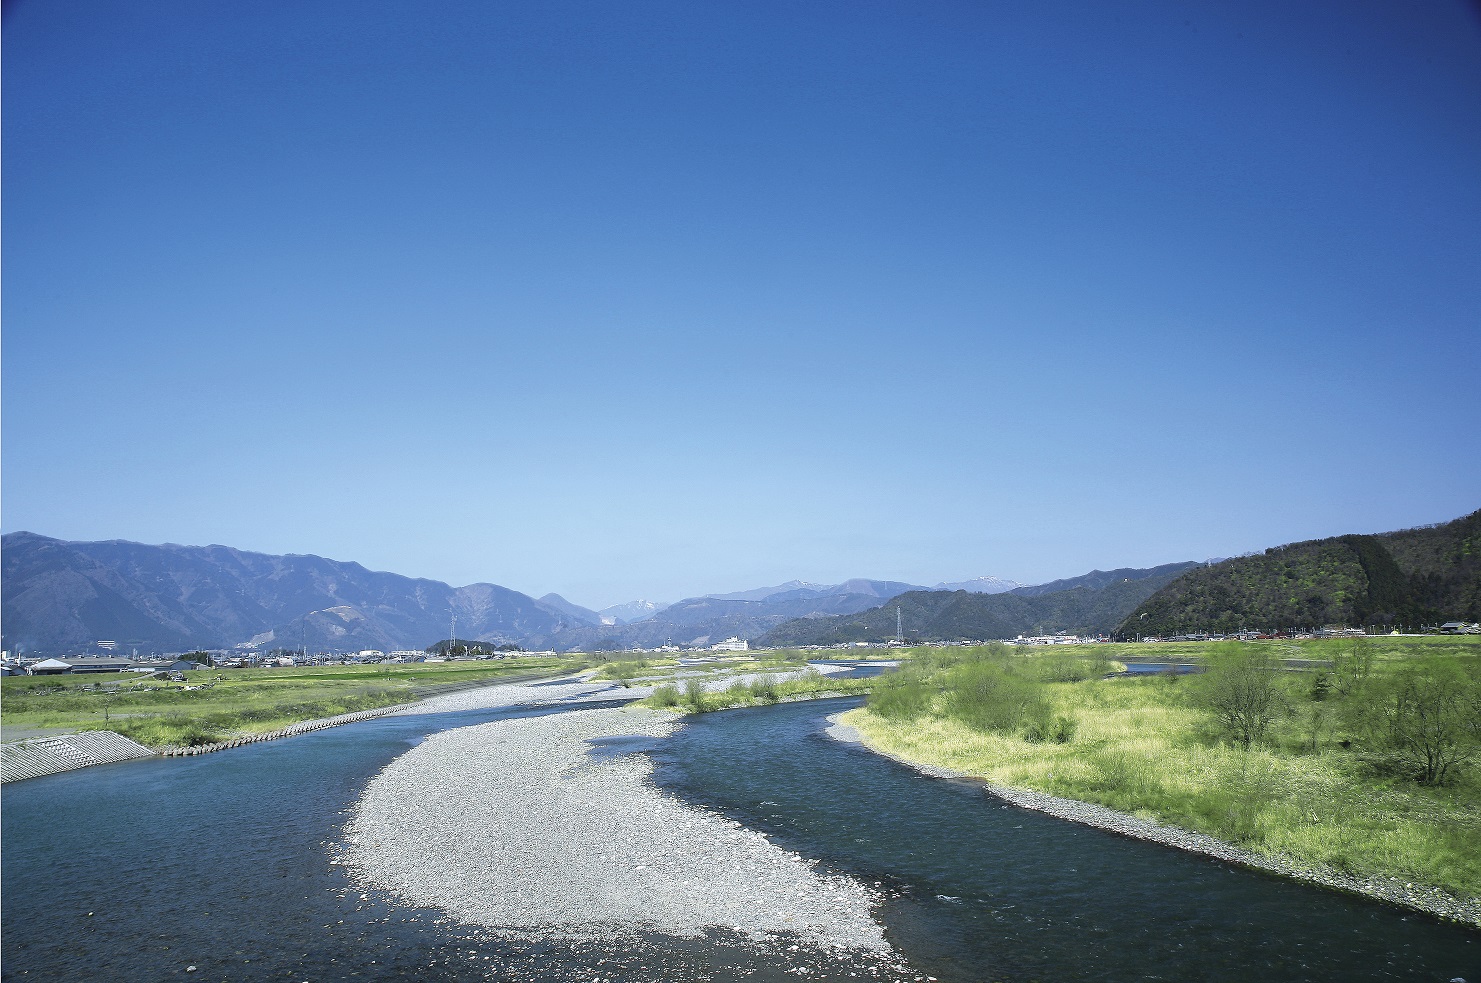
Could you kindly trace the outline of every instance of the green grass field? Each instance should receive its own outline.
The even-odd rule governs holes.
[[[918,667],[926,685],[882,687],[870,706],[846,716],[872,746],[914,762],[942,766],[1004,786],[1031,789],[1098,804],[1217,836],[1258,853],[1327,866],[1361,876],[1391,876],[1441,888],[1463,897],[1481,897],[1481,753],[1472,728],[1461,766],[1442,783],[1423,785],[1396,760],[1392,750],[1331,695],[1313,699],[1319,671],[1281,672],[1276,677],[1285,706],[1265,735],[1247,750],[1223,735],[1206,703],[1206,677],[1134,677],[1054,682],[1043,660],[1065,658],[1065,654],[1016,650],[1008,656],[1007,672],[1037,684],[993,688],[960,667]],[[1481,689],[1481,638],[1381,639],[1375,643],[1374,694],[1416,665],[1446,667],[1473,698]],[[1209,643],[1079,647],[1084,658],[1160,661],[1201,660],[1211,652]],[[1315,660],[1340,659],[1344,642],[1322,640],[1279,644],[1281,657]],[[998,704],[1026,707],[1012,726],[993,726]],[[1068,721],[1063,739],[1047,739],[1034,720]],[[981,691],[975,704],[964,691],[975,680]]]
[[[129,674],[10,677],[0,681],[0,734],[6,742],[44,734],[107,729],[149,746],[205,744],[234,737],[275,730],[300,721],[409,702],[440,691],[508,679],[573,671],[591,664],[581,657],[529,657],[485,661],[255,669],[202,670],[185,674],[190,689]]]

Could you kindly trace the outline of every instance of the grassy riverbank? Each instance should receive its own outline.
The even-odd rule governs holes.
[[[485,661],[255,669],[209,670],[187,673],[185,684],[140,679],[132,673],[91,676],[11,677],[0,682],[0,735],[7,741],[53,733],[109,729],[151,747],[209,744],[234,737],[276,730],[301,721],[410,702],[432,694],[472,685],[572,671],[590,664],[579,657],[529,657]]]
[[[1481,639],[1385,639],[1369,643],[1354,665],[1352,642],[1327,641],[1285,646],[1113,646],[1081,648],[1076,654],[997,649],[923,653],[909,670],[879,688],[868,707],[845,716],[870,745],[904,759],[947,768],[997,784],[1087,801],[1216,836],[1260,854],[1331,867],[1360,877],[1396,877],[1444,889],[1460,897],[1481,897],[1481,745],[1473,722],[1481,689]],[[1404,700],[1421,698],[1432,695],[1457,745],[1442,778],[1428,780],[1413,747],[1402,747]],[[1245,677],[1271,696],[1268,721],[1248,741],[1218,708],[1219,689],[1252,653],[1254,670]],[[1099,663],[1113,656],[1120,660],[1209,661],[1211,671],[1203,676],[1099,678]],[[1297,670],[1267,663],[1269,656],[1334,663]],[[1073,680],[1076,659],[1086,670]]]

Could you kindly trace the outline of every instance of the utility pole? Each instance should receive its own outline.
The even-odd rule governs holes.
[[[896,641],[897,645],[903,646],[903,624],[901,611],[901,607],[897,605],[897,626]]]
[[[451,627],[449,647],[446,654],[450,658],[456,645],[456,625],[457,617],[455,611],[451,618]]]

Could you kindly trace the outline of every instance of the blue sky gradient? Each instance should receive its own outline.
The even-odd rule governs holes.
[[[861,575],[931,584],[991,573],[1030,583],[1102,568],[1240,553],[1287,541],[1443,521],[1481,507],[1481,19],[1467,3],[581,3],[499,4],[18,2],[4,8],[3,526],[66,538],[226,544],[268,552],[310,552],[457,584],[484,580],[593,605]]]

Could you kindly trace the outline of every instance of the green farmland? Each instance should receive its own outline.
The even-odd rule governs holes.
[[[10,677],[0,681],[0,735],[7,742],[49,734],[107,729],[151,747],[198,745],[279,729],[295,722],[405,703],[451,689],[572,671],[591,664],[578,657],[528,657],[483,661],[247,669],[205,669],[185,674],[185,684],[146,679],[130,673],[117,674]]]

